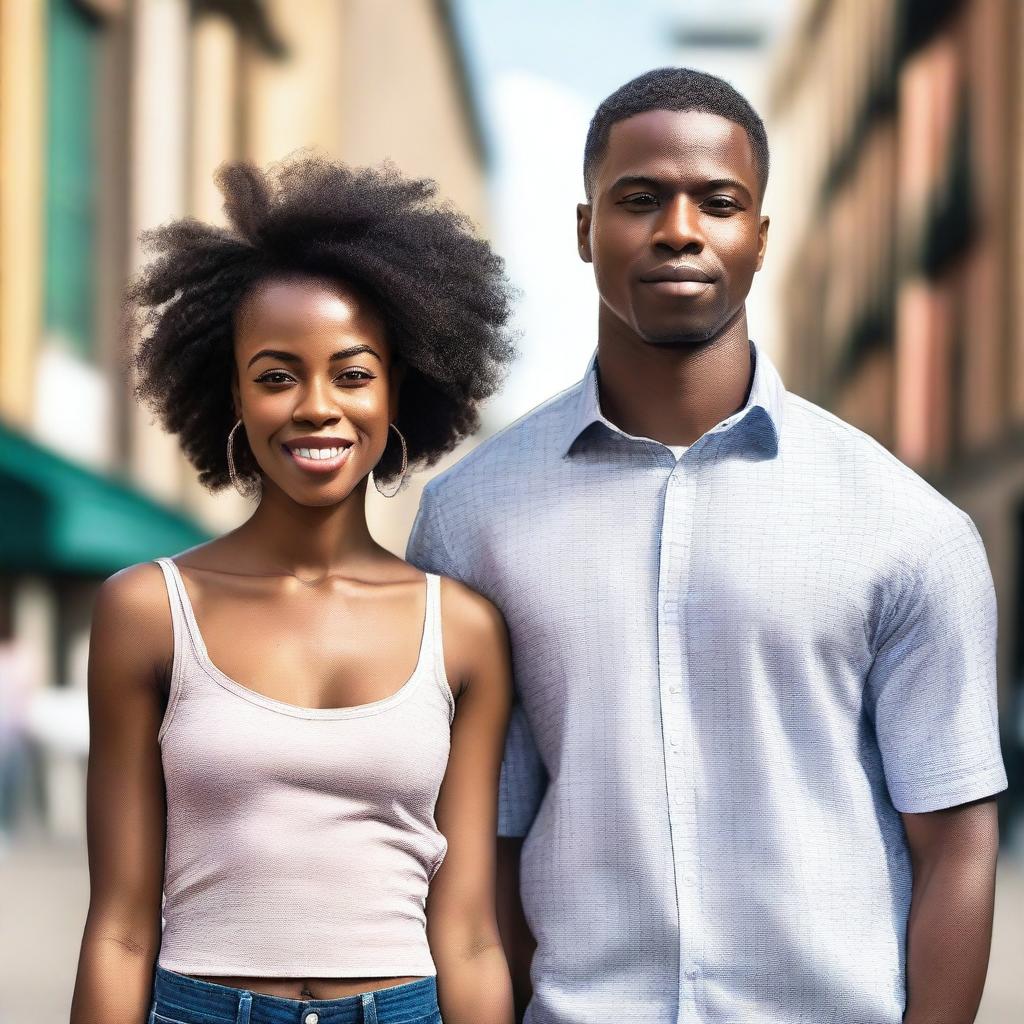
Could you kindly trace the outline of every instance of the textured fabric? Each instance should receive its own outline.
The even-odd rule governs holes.
[[[429,1024],[441,1024],[434,976],[353,996],[327,1000],[300,1000],[278,997],[189,978],[158,967],[155,972],[153,997],[147,1024],[310,1024]]]
[[[448,848],[432,814],[448,760],[454,703],[444,672],[438,577],[428,574],[425,622],[417,666],[404,686],[384,700],[343,709],[311,709],[280,702],[251,690],[225,675],[211,663],[178,569],[170,559],[159,559],[168,589],[174,635],[171,693],[159,733],[167,798],[167,826],[161,967],[185,974],[287,977],[371,977],[436,974],[425,933],[425,902],[429,882]]]
[[[407,556],[415,564],[462,579],[497,603],[510,625],[517,696],[502,775],[500,829],[507,835],[526,835],[520,868],[524,911],[537,940],[531,1024],[612,1021],[897,1024],[905,1002],[905,940],[912,871],[899,812],[924,812],[987,796],[1006,786],[996,733],[994,593],[982,543],[969,518],[867,436],[785,389],[766,355],[752,346],[756,368],[747,404],[695,441],[677,462],[662,443],[626,435],[601,415],[594,361],[582,381],[476,449],[426,488]]]

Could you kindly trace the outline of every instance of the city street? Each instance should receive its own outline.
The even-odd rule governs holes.
[[[88,903],[88,876],[83,847],[73,844],[56,844],[36,839],[10,848],[0,855],[0,890],[3,894],[0,931],[0,1024],[67,1024],[82,927]],[[1003,861],[1000,868],[993,948],[988,983],[977,1024],[1020,1024],[1023,1001],[1020,988],[1021,965],[1024,961],[1024,864]]]

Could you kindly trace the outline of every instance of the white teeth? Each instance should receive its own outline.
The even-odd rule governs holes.
[[[326,460],[333,459],[339,456],[344,449],[339,447],[319,449],[297,448],[292,450],[299,456],[307,459],[318,460]]]

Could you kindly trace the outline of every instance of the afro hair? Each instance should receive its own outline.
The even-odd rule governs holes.
[[[512,296],[501,261],[463,215],[438,199],[434,181],[404,178],[394,167],[356,168],[301,152],[263,171],[245,162],[225,164],[216,173],[230,227],[219,228],[186,217],[149,231],[142,238],[152,257],[129,286],[126,300],[138,341],[134,351],[137,397],[151,408],[165,429],[176,436],[207,489],[218,490],[230,484],[225,442],[235,421],[232,398],[234,314],[254,286],[270,278],[306,275],[353,284],[374,303],[385,324],[391,346],[405,368],[395,423],[407,439],[409,465],[431,465],[479,426],[479,404],[497,390],[515,353],[508,329]],[[389,445],[374,472],[379,481],[393,480],[402,469],[399,445]],[[235,443],[237,473],[252,482],[260,470],[247,444]]]

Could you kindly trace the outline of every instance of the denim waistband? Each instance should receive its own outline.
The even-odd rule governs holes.
[[[436,979],[432,977],[357,995],[327,1000],[298,1000],[268,995],[187,977],[158,966],[155,971],[150,1024],[259,1024],[398,1024],[421,1020],[437,1013]]]

